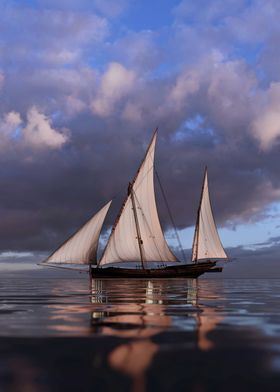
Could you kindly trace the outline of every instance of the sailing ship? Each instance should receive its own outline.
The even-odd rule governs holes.
[[[133,180],[129,183],[127,195],[113,226],[101,258],[97,262],[97,252],[100,234],[103,224],[111,203],[111,200],[103,207],[73,235],[48,257],[43,263],[48,265],[67,264],[87,264],[93,277],[116,278],[152,278],[197,277],[206,272],[221,272],[222,268],[215,265],[218,260],[226,260],[227,256],[220,240],[214,219],[210,201],[207,170],[205,172],[198,211],[192,250],[192,262],[187,264],[179,260],[170,249],[166,241],[159,220],[156,203],[154,185],[154,159],[157,134],[156,130],[148,147],[145,156]]]

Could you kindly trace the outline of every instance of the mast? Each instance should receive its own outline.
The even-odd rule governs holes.
[[[120,210],[112,227],[112,229],[106,245],[104,249],[101,257],[97,263],[97,268],[99,268],[104,255],[113,236],[115,230],[119,222],[121,217],[129,198],[131,195],[133,188],[133,186],[142,167],[146,159],[148,153],[159,128],[157,127],[156,127],[143,159],[133,179],[129,184],[127,196],[125,198],[121,206]],[[141,238],[140,233],[138,234],[138,230],[137,232],[137,236],[139,247],[139,252],[140,252],[142,268],[144,269],[142,250],[143,242]],[[138,222],[138,220],[139,219],[134,217],[135,221],[136,228],[137,231],[137,227],[136,220],[136,218]],[[133,202],[135,206],[135,204],[134,194],[132,204]],[[136,212],[136,208],[132,208],[134,209],[132,210]],[[140,237],[141,244],[139,243],[139,239]],[[138,227],[139,227],[139,223],[138,223]],[[140,232],[140,228],[139,231]]]
[[[132,187],[132,184],[129,183],[128,191],[131,195],[132,205],[134,216],[137,234],[137,238],[138,242],[140,255],[141,261],[142,269],[145,269],[144,262],[144,256],[143,241],[141,237],[140,227],[139,224],[136,207],[134,193],[134,191]]]
[[[143,268],[145,262],[160,262],[165,261],[174,262],[178,261],[169,248],[164,236],[159,220],[155,196],[154,181],[154,159],[157,130],[156,128],[139,168],[129,186],[128,193],[124,201],[114,224],[106,246],[97,266],[102,266],[106,264],[126,262],[141,263]]]
[[[205,170],[203,183],[200,201],[197,216],[196,228],[194,238],[193,244],[192,261],[196,263],[201,259],[228,259],[220,239],[214,217],[210,198],[208,181],[207,170],[207,166]]]
[[[206,165],[204,173],[202,189],[201,191],[199,205],[197,212],[197,218],[196,222],[195,231],[192,249],[193,247],[193,254],[194,252],[194,246],[195,248],[195,256],[194,263],[197,263],[198,259],[198,253],[199,235],[200,217],[201,210],[201,206],[204,192],[206,175],[207,175],[207,167]]]

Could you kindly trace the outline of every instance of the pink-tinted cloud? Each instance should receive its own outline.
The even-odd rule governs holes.
[[[101,78],[99,89],[96,98],[92,100],[91,107],[92,111],[99,116],[104,117],[110,116],[115,109],[120,100],[124,99],[134,87],[136,77],[134,72],[125,68],[121,64],[117,63],[110,63],[107,69]]]
[[[12,111],[6,114],[3,118],[0,123],[1,141],[0,145],[2,148],[9,149],[15,147],[38,149],[48,148],[53,149],[61,148],[69,138],[66,134],[69,130],[64,130],[60,132],[53,128],[52,128],[50,119],[47,117],[35,107],[32,107],[27,113],[27,120],[25,125],[19,113]]]
[[[252,122],[252,131],[255,136],[258,140],[262,149],[264,150],[268,150],[274,146],[279,143],[280,133],[280,82],[276,83],[272,83],[268,89],[263,95],[262,100],[260,106],[257,111],[256,115]]]

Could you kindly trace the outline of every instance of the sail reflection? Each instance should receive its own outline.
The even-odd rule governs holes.
[[[206,351],[211,349],[215,347],[213,342],[209,337],[209,333],[210,333],[215,330],[216,326],[223,320],[223,316],[217,313],[215,309],[211,308],[207,308],[198,318],[198,348],[203,351]]]
[[[203,343],[209,333],[222,319],[221,312],[217,315],[216,309],[199,301],[199,282],[195,279],[182,279],[170,281],[166,280],[103,280],[91,279],[91,302],[92,306],[91,323],[93,333],[129,338],[140,338],[153,336],[164,331],[185,330],[192,330],[196,332],[198,337],[198,346],[202,349],[206,349],[211,344]],[[215,288],[211,286],[211,290],[204,294],[208,297],[216,296]]]

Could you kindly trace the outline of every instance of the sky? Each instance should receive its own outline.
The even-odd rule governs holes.
[[[156,155],[156,166],[185,249],[190,250],[204,167],[208,166],[212,204],[222,240],[231,256],[258,263],[265,259],[266,266],[276,269],[280,247],[280,175],[279,161],[280,145],[280,54],[278,47],[280,36],[280,2],[275,0],[176,0],[71,0],[0,0],[0,260],[31,258],[37,260],[53,250],[92,214],[114,196],[114,204],[106,222],[104,240],[118,210],[129,180],[134,176],[155,127],[159,127]],[[166,208],[157,188],[160,217],[171,247],[175,245]]]

